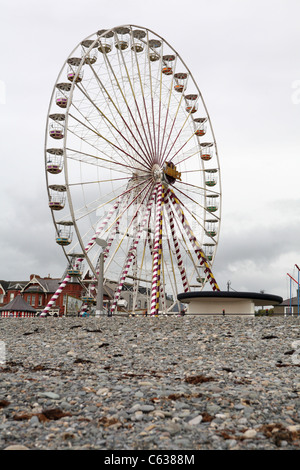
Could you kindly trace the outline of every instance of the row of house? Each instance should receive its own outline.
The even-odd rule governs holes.
[[[30,310],[38,315],[43,311],[58,289],[62,281],[62,278],[42,277],[36,274],[31,274],[29,281],[10,281],[0,280],[0,316],[9,316],[8,310],[3,309],[20,295],[22,298],[22,304],[24,307],[24,302],[30,306]],[[87,275],[83,280],[74,275],[59,294],[50,309],[48,314],[58,316],[76,316],[87,304],[91,312],[94,308],[96,303],[95,298],[96,292],[93,292],[94,296],[88,294],[91,283],[91,278]],[[124,283],[121,296],[118,302],[117,310],[128,312],[144,312],[149,309],[149,305],[151,290],[140,286],[137,293],[134,292],[133,284],[128,283]],[[115,290],[118,286],[117,282],[106,281],[103,290],[103,299],[104,307],[108,307],[108,304],[112,302]],[[166,300],[168,306],[173,305],[173,299],[167,295]],[[22,316],[29,316],[29,308],[28,315],[19,315]]]
[[[37,315],[42,312],[57,291],[62,281],[60,278],[42,277],[36,274],[31,274],[29,281],[10,281],[0,280],[0,308],[5,306],[14,300],[17,296],[21,296],[24,301],[35,310]],[[86,290],[83,283],[78,278],[74,276],[70,280],[54,302],[49,312],[50,315],[60,316],[67,315],[77,315],[80,311],[85,299]],[[106,289],[104,296],[104,300],[110,300],[112,293]]]

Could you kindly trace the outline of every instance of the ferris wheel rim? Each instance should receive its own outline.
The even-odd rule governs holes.
[[[191,79],[205,110],[207,119],[209,123],[210,129],[215,150],[215,155],[217,162],[217,168],[220,175],[220,169],[219,158],[216,140],[209,113],[201,92],[190,70],[187,66],[178,52],[161,36],[155,32],[147,28],[136,25],[123,25],[121,26],[112,28],[109,30],[105,30],[105,34],[116,31],[117,28],[126,27],[126,26],[130,28],[132,34],[132,28],[138,28],[152,34],[161,39],[163,43],[167,44],[170,49],[174,52],[186,69]],[[66,153],[67,132],[66,131],[63,140],[63,149],[64,165],[66,169],[65,176],[68,202],[71,214],[72,222],[77,235],[78,240],[84,256],[90,265],[92,270],[96,275],[94,267],[90,262],[89,257],[86,251],[77,223],[74,212],[73,204],[70,189],[70,183],[68,177],[68,163]],[[95,46],[95,44],[99,39],[97,32],[88,36],[83,40],[79,42],[69,55],[63,65],[55,83],[51,97],[46,125],[46,136],[49,125],[51,103],[52,103],[56,87],[59,81],[60,76],[72,54],[78,49],[83,42],[88,40],[92,37],[96,35],[96,39],[92,40],[89,47],[86,51],[85,55],[82,56],[77,72],[78,75],[84,64],[84,58]],[[71,83],[70,94],[70,98],[65,113],[65,124],[67,129],[68,125],[69,113],[72,102],[73,93],[76,86],[75,80]],[[219,214],[221,214],[221,202],[222,198],[221,181],[221,177],[219,180],[219,189],[218,193],[219,197]],[[218,217],[219,227],[218,234],[216,240],[214,257],[218,244],[220,231],[221,215]],[[56,230],[58,224],[52,210],[52,216]],[[49,192],[48,175],[46,170],[48,195],[49,197]],[[63,246],[65,254],[68,260],[69,255]],[[46,142],[45,138],[45,159],[47,153]]]

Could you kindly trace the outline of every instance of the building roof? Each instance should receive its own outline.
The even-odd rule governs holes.
[[[253,301],[255,305],[260,306],[274,305],[281,304],[283,299],[280,296],[262,293],[251,292],[211,291],[194,291],[192,292],[181,293],[177,295],[178,300],[184,302],[188,302],[194,299],[211,299],[212,301],[220,298],[232,300],[233,299],[247,299]]]
[[[9,283],[9,282],[4,280],[0,280],[0,285],[3,289],[6,293]]]
[[[283,301],[280,305],[281,306],[290,306],[290,304],[293,306],[297,306],[298,304],[298,297],[296,296],[297,297],[292,297],[291,299],[289,298]]]
[[[23,287],[22,292],[33,293],[40,293],[44,292],[51,293],[55,293],[59,287],[62,282],[62,279],[56,278],[51,278],[49,277],[45,278],[41,278],[41,277],[37,275],[33,275],[33,276]],[[75,283],[79,282],[76,278]],[[72,281],[73,285],[74,281]]]
[[[27,281],[9,281],[8,285],[7,290],[19,290],[23,288],[26,285]]]
[[[0,311],[19,311],[32,312],[36,312],[36,310],[24,300],[22,296],[19,294],[10,302],[4,306],[0,308]]]

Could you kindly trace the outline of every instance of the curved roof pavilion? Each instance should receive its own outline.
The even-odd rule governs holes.
[[[188,314],[201,315],[223,315],[250,316],[254,316],[255,312],[255,307],[259,307],[274,306],[280,304],[283,300],[280,296],[253,292],[241,292],[219,291],[196,291],[192,292],[180,293],[177,297],[180,302],[188,304]]]

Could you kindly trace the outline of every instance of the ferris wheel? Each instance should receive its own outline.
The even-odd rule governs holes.
[[[208,281],[214,290],[220,290],[211,271],[218,243],[221,217],[221,190],[219,161],[216,143],[207,109],[199,89],[190,71],[174,48],[162,37],[144,27],[125,25],[96,32],[79,43],[66,60],[59,74],[52,93],[46,125],[45,154],[46,177],[50,208],[55,226],[56,242],[61,245],[68,259],[68,272],[62,288],[71,276],[81,275],[81,279],[91,281],[87,295],[93,296],[92,287],[96,289],[99,272],[100,253],[104,255],[104,283],[113,287],[114,295],[112,311],[117,309],[125,285],[130,286],[132,293],[131,311],[138,310],[139,292],[148,293],[148,311],[154,315],[172,310],[177,301],[177,294],[195,289],[201,290]],[[97,239],[105,239],[105,249],[98,246]]]

